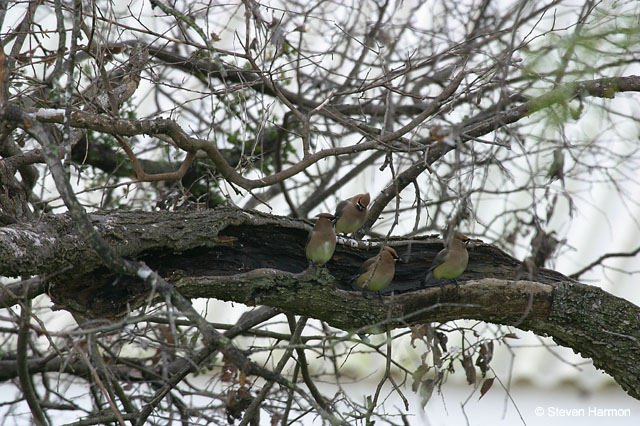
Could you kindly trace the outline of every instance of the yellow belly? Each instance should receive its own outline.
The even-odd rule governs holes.
[[[380,291],[387,287],[391,282],[394,275],[393,271],[390,273],[382,273],[376,270],[374,275],[371,279],[371,275],[373,267],[371,269],[359,276],[356,282],[357,286],[365,289],[369,291]]]
[[[435,268],[432,272],[433,277],[440,279],[452,279],[456,278],[463,273],[466,268],[466,264],[461,266],[455,267],[448,267],[444,264]]]
[[[321,265],[327,263],[331,258],[335,250],[335,241],[326,241],[318,247],[311,249],[311,247],[307,247],[306,252],[306,257],[315,263]]]
[[[364,221],[358,220],[353,220],[349,221],[341,217],[335,224],[335,229],[337,233],[351,233],[355,232],[363,225]]]

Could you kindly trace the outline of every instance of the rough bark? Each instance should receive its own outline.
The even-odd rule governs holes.
[[[380,295],[364,295],[351,287],[351,279],[363,260],[377,253],[381,243],[341,239],[333,259],[323,268],[308,267],[303,251],[310,222],[228,207],[188,212],[118,212],[92,214],[93,225],[119,255],[144,261],[174,285],[187,297],[210,297],[253,305],[269,305],[287,312],[316,318],[342,329],[369,332],[427,322],[466,318],[511,325],[543,335],[550,335],[559,343],[593,360],[595,365],[609,373],[631,396],[640,399],[640,339],[640,308],[598,288],[581,284],[551,270],[540,270],[537,276],[531,278],[520,262],[495,247],[477,241],[470,251],[470,264],[456,286],[421,288],[419,282],[433,257],[442,247],[442,240],[426,237],[412,240],[392,239],[388,243],[397,249],[404,261],[398,265],[394,283]],[[43,216],[40,221],[0,227],[0,276],[39,276],[48,281],[48,292],[56,304],[65,309],[91,317],[117,317],[148,300],[150,288],[130,278],[118,277],[106,270],[76,231],[68,215]],[[0,299],[4,303],[16,303],[2,289]]]

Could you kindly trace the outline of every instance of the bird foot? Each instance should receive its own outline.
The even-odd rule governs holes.
[[[439,285],[441,292],[444,292],[444,289],[445,285],[453,283],[455,284],[456,290],[460,290],[460,286],[457,280],[458,279],[448,279],[440,282]]]

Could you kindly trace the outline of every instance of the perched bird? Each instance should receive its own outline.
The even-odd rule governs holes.
[[[453,237],[449,246],[441,250],[434,259],[425,277],[422,281],[423,285],[431,283],[437,280],[449,280],[454,279],[463,273],[467,266],[468,262],[468,253],[466,247],[470,240],[467,236],[459,232],[455,232]]]
[[[370,201],[370,194],[368,193],[357,195],[349,199],[339,202],[336,208],[335,215],[336,219],[335,228],[337,233],[352,233],[361,228],[365,221],[367,214],[367,207]]]
[[[333,228],[333,224],[336,218],[332,215],[328,213],[322,213],[317,215],[318,219],[309,235],[306,247],[306,257],[314,263],[318,265],[322,265],[328,262],[331,258],[334,252],[336,245],[336,235]]]
[[[399,258],[397,252],[391,247],[385,246],[379,254],[363,262],[361,269],[361,273],[356,281],[356,285],[361,288],[366,290],[379,292],[388,286],[391,282],[395,274],[395,263]]]

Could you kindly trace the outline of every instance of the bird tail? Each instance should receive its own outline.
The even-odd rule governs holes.
[[[432,271],[429,271],[421,281],[421,285],[424,287],[428,287],[433,286],[438,283],[439,280],[434,277]]]
[[[356,274],[349,277],[349,282],[351,286],[352,289],[356,291],[362,291],[362,288],[357,285],[357,279],[359,278],[359,274]]]

